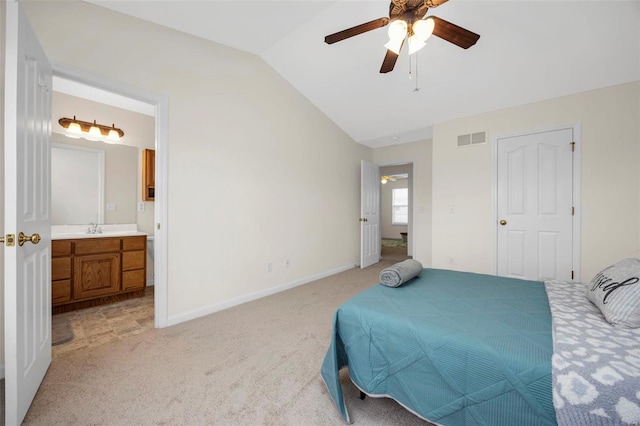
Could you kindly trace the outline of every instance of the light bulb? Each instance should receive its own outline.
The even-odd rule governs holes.
[[[387,179],[383,178],[381,181],[382,184],[386,184],[387,183]]]
[[[412,25],[412,29],[414,34],[417,38],[419,40],[424,42],[430,37],[434,30],[435,26],[435,22],[432,18],[428,18],[425,20],[418,20]]]
[[[68,127],[66,131],[66,136],[72,138],[80,138],[81,136],[82,130],[80,124],[76,122],[71,122]]]
[[[388,29],[388,33],[390,40],[394,41],[399,39],[402,40],[404,39],[407,33],[407,29],[408,27],[406,22],[399,19],[394,21],[390,24]]]
[[[100,130],[97,126],[95,121],[94,119],[94,123],[90,128],[88,134],[85,139],[92,140],[97,140],[101,138],[102,134]]]
[[[116,125],[112,124],[112,127],[109,131],[107,137],[107,139],[114,141],[118,141],[120,140],[120,136],[118,132],[115,128],[115,126]]]

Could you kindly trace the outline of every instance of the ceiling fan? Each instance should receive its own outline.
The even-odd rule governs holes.
[[[385,45],[387,51],[379,73],[387,73],[393,70],[396,62],[405,40],[408,35],[409,54],[413,54],[423,47],[427,38],[432,34],[458,46],[467,49],[476,43],[480,36],[466,29],[435,16],[424,18],[429,8],[435,8],[448,0],[391,0],[389,11],[389,17],[384,17],[355,26],[326,36],[324,41],[329,45],[346,39],[390,24],[388,33],[391,40]]]

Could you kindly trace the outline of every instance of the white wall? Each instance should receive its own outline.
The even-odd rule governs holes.
[[[413,253],[409,253],[415,259],[419,261],[426,267],[431,267],[431,232],[432,226],[431,219],[432,169],[431,159],[432,143],[431,139],[417,142],[378,148],[373,151],[373,162],[380,164],[396,164],[413,163],[413,200],[412,219],[413,229],[410,235],[414,237],[415,241],[409,240],[409,250],[413,244]]]
[[[169,101],[168,192],[168,311],[170,322],[193,316],[214,306],[356,263],[359,255],[359,164],[361,159],[371,159],[371,150],[355,143],[259,57],[81,2],[25,2],[24,7],[46,52],[53,61],[167,97]],[[266,261],[273,261],[273,272],[265,272]],[[284,266],[286,258],[290,259],[290,268]]]
[[[489,141],[500,135],[581,123],[582,145],[582,171],[581,214],[582,219],[581,246],[582,257],[581,280],[588,282],[599,270],[624,257],[640,257],[640,83],[634,82],[441,123],[434,126],[433,151],[433,266],[485,273],[495,273],[494,163],[491,143],[467,147],[457,147],[457,135],[485,130]],[[455,205],[455,214],[448,213],[450,205]],[[457,262],[453,265],[447,262],[453,256]]]

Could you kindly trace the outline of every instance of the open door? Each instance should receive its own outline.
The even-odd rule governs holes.
[[[361,162],[361,215],[360,219],[361,229],[361,254],[360,263],[362,269],[379,262],[380,258],[381,239],[380,236],[380,182],[379,165],[363,160]]]
[[[9,0],[1,7],[6,7],[5,72],[4,124],[5,218],[3,233],[4,266],[5,362],[5,424],[16,425],[21,423],[51,362],[51,326],[50,155],[52,70],[36,37],[18,2]]]

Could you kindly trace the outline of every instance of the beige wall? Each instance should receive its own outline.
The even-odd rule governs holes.
[[[408,243],[413,245],[413,257],[427,267],[431,267],[431,231],[432,227],[431,220],[432,168],[431,158],[432,140],[426,140],[417,142],[378,148],[373,151],[373,162],[382,165],[413,163],[413,227],[412,234],[415,240]]]
[[[581,128],[582,175],[581,206],[582,229],[581,234],[581,281],[588,281],[601,269],[623,257],[640,257],[640,132],[639,128],[640,106],[640,82],[634,82],[441,123],[434,126],[433,153],[433,267],[451,268],[484,273],[495,273],[494,176],[493,141],[495,137],[514,133],[579,123]],[[457,148],[457,135],[486,130],[489,144]],[[455,214],[448,213],[451,205],[455,205]],[[447,261],[454,256],[456,264],[452,265]]]
[[[167,97],[169,101],[168,192],[168,312],[170,321],[224,302],[357,263],[359,251],[359,161],[371,157],[371,150],[355,143],[263,61],[259,57],[116,13],[82,2],[25,2],[24,7],[45,50],[52,61]],[[266,261],[273,261],[273,272],[265,272]],[[283,266],[287,257],[291,262],[289,269]]]

